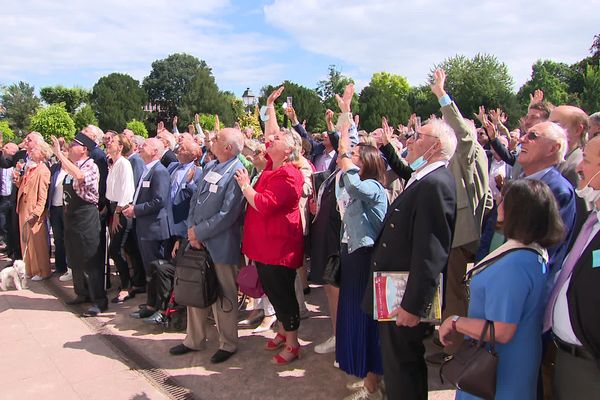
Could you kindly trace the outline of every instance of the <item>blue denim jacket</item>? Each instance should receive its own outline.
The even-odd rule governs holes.
[[[342,174],[339,184],[336,188],[336,197],[340,197],[339,196],[341,186],[345,188],[350,198],[342,220],[342,237],[346,231],[348,238],[348,254],[362,247],[368,246],[372,246],[375,242],[383,226],[383,222],[387,209],[387,197],[384,187],[377,181],[373,179],[361,180],[359,176],[359,168],[353,168]]]

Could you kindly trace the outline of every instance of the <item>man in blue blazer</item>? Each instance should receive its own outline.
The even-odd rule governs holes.
[[[236,280],[240,256],[242,214],[244,202],[242,193],[234,178],[235,171],[244,168],[237,156],[244,147],[243,134],[237,129],[227,128],[218,132],[212,144],[211,151],[217,159],[207,164],[202,173],[198,187],[191,200],[188,222],[188,238],[191,245],[196,248],[206,248],[214,260],[217,279],[224,299],[212,305],[213,314],[218,322],[217,327],[219,334],[219,349],[211,358],[211,363],[219,363],[225,361],[236,352],[238,343],[237,326],[237,291]],[[204,309],[188,307],[187,335],[183,343],[170,349],[170,354],[177,355],[204,349],[206,340],[208,308]]]
[[[140,155],[145,163],[145,168],[134,195],[133,204],[122,211],[127,218],[135,218],[137,237],[139,249],[146,275],[146,281],[151,280],[150,263],[155,260],[164,258],[163,253],[163,242],[170,237],[168,222],[168,212],[170,205],[170,177],[168,171],[159,161],[164,149],[162,142],[155,138],[150,138],[144,142],[140,150]],[[139,317],[148,317],[155,311],[149,299],[148,313]],[[149,292],[148,297],[152,297]]]
[[[187,222],[190,206],[190,201],[199,183],[202,172],[202,168],[196,166],[195,162],[201,155],[201,147],[191,139],[185,139],[180,145],[177,155],[178,161],[170,164],[167,169],[170,175],[171,182],[170,195],[171,206],[168,215],[169,227],[171,238],[169,245],[165,246],[165,256],[169,258],[174,242],[187,236]]]

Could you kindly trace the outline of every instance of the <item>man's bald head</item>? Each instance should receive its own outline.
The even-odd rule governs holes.
[[[2,147],[2,151],[5,155],[12,156],[19,150],[18,146],[14,143],[10,142],[8,143],[7,143]]]
[[[589,127],[588,116],[584,111],[577,107],[568,105],[561,105],[553,109],[550,114],[549,120],[560,125],[566,131],[568,140],[568,149],[570,151],[578,147],[583,147],[587,140],[587,134]]]

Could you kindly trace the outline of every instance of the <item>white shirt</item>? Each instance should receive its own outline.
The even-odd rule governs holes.
[[[490,167],[489,180],[489,186],[494,199],[498,199],[501,194],[496,184],[496,179],[495,181],[496,176],[501,176],[506,178],[506,163],[503,161],[497,161],[496,159],[492,159],[492,162]]]
[[[442,161],[440,160],[427,165],[421,169],[417,171],[413,172],[404,189],[405,190],[414,182],[423,178],[428,174],[433,171],[442,166],[447,168],[448,162],[446,161]]]
[[[109,171],[107,179],[106,198],[111,201],[116,202],[118,206],[123,207],[128,204],[132,203],[135,190],[133,172],[131,164],[126,157],[120,156]]]
[[[1,191],[0,195],[3,196],[8,196],[11,194],[12,188],[12,177],[14,168],[10,167],[12,168],[8,168],[4,169],[4,168],[0,169],[0,173],[3,175],[0,178],[2,180]]]
[[[563,341],[572,344],[581,346],[582,344],[577,338],[574,332],[570,318],[568,306],[567,292],[572,274],[560,289],[553,310],[553,318],[552,329],[555,335],[559,337]],[[592,228],[591,233],[584,248],[587,247],[596,234],[600,231],[600,221],[596,221]],[[570,252],[565,258],[563,265],[564,265],[570,256]],[[596,217],[599,217],[598,212]],[[557,279],[559,274],[556,274]]]
[[[59,207],[63,206],[63,185],[64,179],[67,174],[65,170],[61,168],[57,177],[53,194],[53,198],[51,200],[51,205],[55,207]]]

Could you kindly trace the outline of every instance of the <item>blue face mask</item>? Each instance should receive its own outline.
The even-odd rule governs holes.
[[[415,171],[420,168],[427,164],[427,160],[425,160],[423,156],[421,156],[418,158],[409,165],[412,170]]]
[[[429,162],[425,159],[424,155],[428,153],[435,145],[434,143],[427,151],[423,153],[423,155],[419,157],[415,160],[409,165],[412,170],[415,171],[424,166]]]

